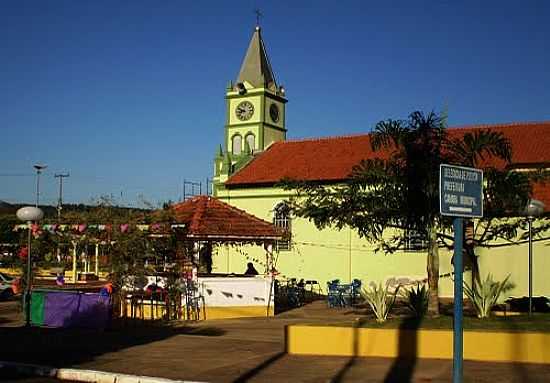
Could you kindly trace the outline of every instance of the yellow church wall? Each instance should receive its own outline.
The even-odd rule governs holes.
[[[276,101],[274,101],[268,98],[268,101],[265,102],[264,107],[264,115],[269,117],[266,117],[266,121],[269,121],[269,123],[274,125],[280,128],[284,128],[285,116],[285,107],[283,103]],[[269,109],[271,104],[273,104],[273,103],[277,105],[279,110],[279,118],[277,122],[272,121],[270,117],[269,118],[270,114]]]
[[[227,149],[228,151],[233,152],[232,141],[232,137],[239,133],[242,139],[241,150],[244,151],[245,149],[245,141],[247,134],[252,133],[255,137],[255,147],[251,150],[258,149],[259,139],[258,126],[253,125],[251,126],[247,126],[235,128],[231,128],[229,131],[229,138],[228,136],[229,141],[228,143],[229,147]]]
[[[389,255],[381,251],[375,253],[375,245],[358,236],[355,231],[348,228],[338,230],[331,228],[319,230],[309,221],[296,217],[292,221],[292,250],[275,253],[280,278],[293,278],[318,281],[325,292],[326,282],[335,279],[348,282],[355,278],[362,280],[364,284],[382,281],[392,278],[414,281],[426,279],[426,252],[397,252]],[[517,286],[505,296],[527,296],[527,244],[486,249],[477,247],[476,252],[479,256],[479,263],[482,276],[492,273],[496,280],[501,280],[511,273],[511,281]],[[289,192],[279,188],[253,188],[253,189],[224,190],[219,197],[223,200],[258,217],[270,222],[273,218],[273,208],[282,201],[289,198]],[[243,273],[248,262],[253,262],[258,272],[264,272],[266,261],[265,251],[259,246],[218,247],[213,266],[215,272],[226,272]],[[534,247],[534,259],[533,278],[535,295],[550,295],[550,279],[545,277],[545,272],[550,266],[550,243],[535,242]],[[452,252],[445,249],[440,249],[440,273],[439,294],[443,297],[453,297],[453,281],[450,274],[453,270],[451,262]],[[471,283],[471,272],[465,272],[464,279],[467,283]]]
[[[281,141],[285,140],[285,133],[281,131],[276,130],[265,127],[264,130],[264,147],[268,148],[267,147],[274,142]]]
[[[487,249],[485,248],[477,250],[480,258],[479,266],[483,276],[490,272],[496,280],[503,280],[506,276],[510,275],[510,281],[516,286],[506,294],[509,296],[524,296],[528,295],[528,244],[523,244]],[[533,296],[539,296],[541,295],[550,296],[550,278],[548,278],[548,272],[550,269],[550,241],[533,242],[533,265],[532,270]]]

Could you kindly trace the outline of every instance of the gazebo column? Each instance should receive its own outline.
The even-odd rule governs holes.
[[[80,255],[84,255],[83,259],[84,265],[83,264],[84,273],[86,273],[90,270],[88,270],[89,266],[88,254],[87,251],[85,251]]]
[[[273,260],[273,242],[268,242],[263,244],[266,251],[266,275],[269,281],[269,288],[267,308],[266,315],[268,318],[270,315],[270,310],[272,306],[274,298],[274,284],[275,280]]]
[[[76,241],[72,241],[73,247],[73,256],[72,269],[72,273],[73,283],[76,283],[77,279],[77,243]]]
[[[200,263],[200,244],[198,241],[194,241],[193,244],[193,278],[195,281],[198,275],[198,270]]]
[[[266,243],[264,244],[264,248],[266,251],[266,263],[265,274],[267,275],[271,273],[273,269],[273,243],[269,242],[271,243]]]
[[[95,275],[99,276],[99,243],[96,243],[95,246]]]

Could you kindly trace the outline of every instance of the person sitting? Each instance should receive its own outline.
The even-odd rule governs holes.
[[[255,268],[252,262],[248,262],[247,267],[247,269],[244,274],[247,275],[257,275],[259,274],[257,270]]]
[[[56,277],[56,285],[60,287],[63,287],[65,283],[64,276],[63,274],[59,273],[58,273]]]

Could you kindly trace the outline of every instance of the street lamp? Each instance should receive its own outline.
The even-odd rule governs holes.
[[[529,239],[528,254],[528,279],[529,301],[529,316],[533,315],[532,314],[532,222],[534,218],[542,214],[545,206],[543,202],[534,199],[530,199],[525,209],[525,214],[528,220]]]
[[[40,191],[39,186],[40,182],[40,175],[42,171],[43,170],[47,168],[47,165],[39,164],[35,164],[34,167],[35,168],[37,173],[37,176],[36,181],[37,179],[36,188],[36,205],[35,205],[38,209],[39,203],[39,199]]]
[[[26,326],[30,326],[30,309],[31,287],[31,275],[32,271],[31,264],[31,238],[32,228],[31,226],[33,221],[38,221],[42,219],[44,214],[42,210],[36,207],[24,207],[17,210],[16,215],[19,220],[24,221],[28,223],[28,240],[27,247],[28,251],[27,256],[27,279],[25,289],[25,310]]]

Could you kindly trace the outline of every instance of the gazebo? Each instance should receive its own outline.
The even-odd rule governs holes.
[[[284,231],[272,224],[210,196],[197,196],[172,206],[175,221],[182,227],[179,238],[185,240],[194,242],[197,246],[201,242],[219,243],[223,244],[248,243],[263,244],[269,255],[273,243],[284,236]]]
[[[213,274],[201,274],[194,276],[198,284],[199,292],[204,300],[205,311],[207,319],[252,316],[273,315],[273,245],[276,240],[281,240],[284,236],[284,231],[270,223],[210,196],[197,196],[172,206],[173,218],[180,228],[177,234],[177,240],[191,243],[193,250],[194,263],[199,264],[201,255],[205,254],[204,249],[210,249],[216,245],[232,245],[251,244],[262,245],[265,250],[265,260],[264,269],[257,275]]]

